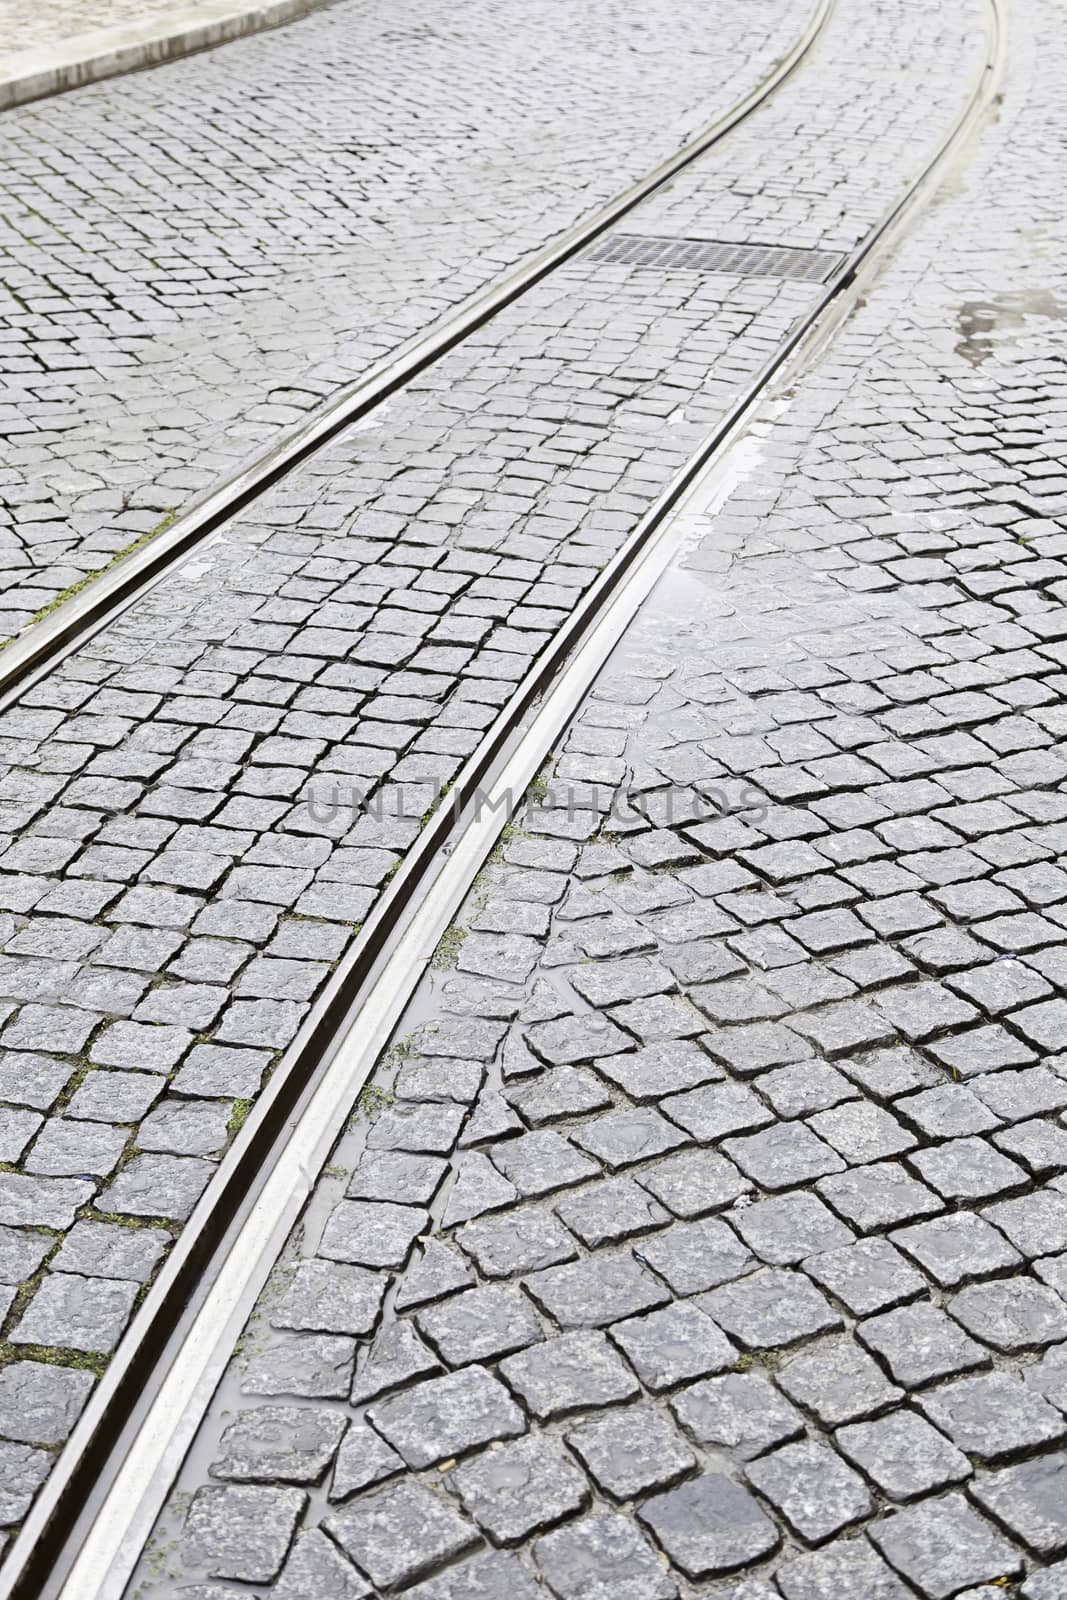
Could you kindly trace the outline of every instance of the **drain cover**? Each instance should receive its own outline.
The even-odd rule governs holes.
[[[586,258],[597,262],[655,266],[665,269],[724,273],[747,276],[770,276],[824,283],[844,259],[839,253],[774,245],[720,243],[696,239],[617,234],[610,234],[595,242]]]

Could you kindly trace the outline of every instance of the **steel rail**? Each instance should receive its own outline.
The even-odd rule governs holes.
[[[762,105],[794,72],[817,41],[831,15],[837,0],[816,0],[804,30],[788,51],[750,92],[695,137],[634,184],[462,304],[458,310],[411,339],[320,408],[304,423],[199,499],[164,532],[92,580],[81,593],[61,605],[49,617],[27,627],[0,652],[0,713],[8,708],[20,693],[144,596],[170,572],[183,557],[309,457],[404,386],[561,265],[585,249],[594,239],[705,153]]]
[[[967,104],[924,168],[854,250],[723,419],[658,498],[502,709],[479,748],[461,770],[449,799],[433,816],[285,1054],[180,1237],[93,1396],[0,1573],[0,1600],[61,1593],[63,1600],[118,1600],[145,1532],[216,1383],[226,1331],[245,1311],[273,1262],[249,1247],[255,1230],[283,1231],[301,1206],[431,949],[507,818],[500,812],[470,823],[463,813],[484,785],[499,793],[502,772],[533,774],[670,555],[668,529],[696,485],[721,465],[774,381],[805,357],[828,324],[845,315],[913,210],[925,199],[944,164],[963,146],[991,102],[1003,59],[1002,0],[991,0],[987,53]],[[523,724],[553,680],[559,680],[530,731]],[[351,1028],[358,1020],[362,1035],[353,1060]],[[94,1512],[75,1522],[88,1499]]]

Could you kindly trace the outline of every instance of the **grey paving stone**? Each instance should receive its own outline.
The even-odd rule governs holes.
[[[1067,1083],[1043,1067],[1036,1066],[1017,1071],[1008,1069],[979,1076],[971,1081],[972,1089],[994,1114],[1006,1121],[1016,1122],[1023,1118],[1061,1111],[1067,1103]]]
[[[136,1155],[100,1195],[97,1207],[104,1212],[186,1221],[212,1176],[214,1169],[210,1163],[196,1158],[157,1154]]]
[[[113,1350],[126,1325],[139,1291],[137,1283],[119,1279],[93,1278],[73,1273],[51,1271],[47,1274],[10,1335],[13,1344],[52,1346],[89,1352],[108,1353]]]
[[[851,1102],[819,1113],[809,1118],[808,1125],[850,1165],[870,1163],[898,1155],[914,1147],[916,1138],[884,1108],[865,1102]]]
[[[72,1118],[112,1123],[132,1122],[141,1119],[165,1088],[168,1080],[159,1074],[97,1069],[87,1074],[71,1098],[66,1110]]]
[[[670,1298],[660,1283],[626,1252],[599,1252],[588,1260],[546,1269],[528,1276],[524,1283],[534,1300],[563,1328],[596,1328],[664,1304]]]
[[[0,1283],[19,1285],[33,1274],[53,1245],[51,1235],[33,1233],[0,1225]]]
[[[465,1553],[477,1543],[477,1532],[443,1500],[420,1482],[407,1478],[387,1485],[329,1514],[322,1523],[325,1530],[377,1588],[387,1590],[409,1584],[437,1566]]]
[[[496,1168],[485,1154],[476,1151],[466,1153],[457,1164],[455,1182],[448,1196],[441,1225],[447,1227],[476,1218],[509,1205],[519,1197],[519,1189]],[[527,1180],[528,1174],[524,1167],[523,1178]]]
[[[628,1035],[612,1023],[610,1019],[589,1013],[575,1015],[537,1024],[525,1030],[525,1037],[532,1050],[550,1066],[569,1065],[615,1054],[630,1047],[632,1042]]]
[[[365,1422],[352,1422],[348,1427],[337,1451],[329,1488],[330,1502],[342,1501],[405,1470],[403,1458]]]
[[[354,1405],[416,1379],[437,1373],[440,1369],[440,1361],[419,1334],[411,1321],[397,1320],[385,1322],[368,1350],[361,1354],[359,1368],[352,1385],[351,1397]]]
[[[437,1155],[448,1154],[455,1144],[466,1112],[464,1107],[404,1102],[389,1106],[377,1116],[367,1136],[367,1147],[371,1150],[403,1151],[412,1153]]]
[[[503,1385],[482,1367],[473,1366],[443,1377],[425,1380],[392,1398],[374,1402],[367,1416],[373,1425],[412,1467],[424,1467],[465,1452],[493,1440],[517,1437],[525,1431],[525,1418]]]
[[[556,1204],[556,1212],[571,1231],[587,1247],[594,1249],[605,1243],[616,1243],[641,1233],[645,1233],[670,1221],[670,1214],[631,1178],[615,1178],[588,1186]]]
[[[775,1022],[755,1022],[708,1035],[708,1049],[737,1075],[748,1076],[759,1074],[770,1068],[800,1062],[813,1056],[812,1045],[791,1028]]]
[[[804,1432],[804,1419],[800,1412],[763,1377],[757,1374],[744,1372],[709,1378],[681,1391],[671,1399],[670,1406],[681,1425],[697,1444],[728,1450],[742,1461],[754,1458],[773,1446],[797,1437]]]
[[[119,1021],[113,1023],[95,1039],[90,1052],[90,1061],[100,1065],[166,1074],[174,1068],[193,1042],[193,1036],[185,1028]]]
[[[815,1415],[825,1427],[834,1427],[841,1423],[877,1415],[903,1398],[902,1391],[888,1382],[875,1361],[857,1345],[851,1334],[845,1333],[806,1346],[785,1361],[778,1370],[777,1381],[786,1394],[799,1405]]]
[[[980,1505],[988,1511],[1032,1552],[1046,1558],[1061,1554],[1067,1546],[1067,1516],[1064,1498],[1064,1474],[1067,1469],[1067,1453],[1061,1451],[1006,1467],[977,1479],[972,1492]]]
[[[926,1421],[907,1410],[897,1410],[888,1415],[839,1429],[835,1437],[836,1446],[872,1481],[876,1488],[893,1500],[906,1501],[916,1499],[968,1478],[972,1471],[970,1463],[961,1451]]]
[[[248,1098],[258,1093],[269,1058],[268,1051],[204,1044],[194,1046],[171,1081],[172,1090],[185,1094],[224,1098]]]
[[[905,1600],[909,1592],[892,1571],[863,1539],[849,1539],[814,1552],[803,1554],[785,1562],[776,1572],[776,1581],[785,1600],[833,1600],[842,1595],[863,1596],[863,1600]]]
[[[585,1179],[599,1175],[599,1167],[558,1134],[547,1130],[529,1133],[517,1139],[504,1141],[490,1152],[491,1160],[503,1176],[523,1197],[536,1198]]]
[[[468,1515],[498,1544],[514,1544],[584,1508],[590,1496],[586,1480],[556,1440],[536,1434],[509,1444],[493,1447],[455,1470],[448,1479]]]
[[[1060,1410],[1067,1410],[1064,1402],[1067,1397],[1067,1349],[1063,1344],[1048,1348],[1037,1361],[1022,1368],[1021,1375],[1028,1387],[1043,1395]]]
[[[943,1210],[943,1202],[934,1191],[914,1178],[899,1162],[881,1162],[867,1167],[858,1167],[844,1173],[827,1177],[816,1185],[817,1191],[835,1211],[863,1233],[931,1215]]]
[[[666,1098],[660,1107],[671,1120],[699,1141],[706,1143],[734,1134],[760,1128],[773,1121],[772,1114],[753,1092],[744,1085],[731,1082],[710,1085]]]
[[[611,1097],[602,1084],[584,1068],[561,1067],[544,1070],[530,1079],[506,1090],[506,1102],[518,1110],[529,1125],[536,1127],[603,1109],[611,1104]]]
[[[437,1240],[430,1239],[423,1246],[397,1287],[395,1303],[398,1310],[404,1310],[440,1298],[456,1289],[473,1284],[474,1276],[467,1264],[459,1254]]]
[[[416,1320],[419,1330],[439,1352],[449,1366],[458,1366],[474,1361],[494,1360],[539,1341],[543,1336],[542,1325],[532,1305],[519,1289],[502,1285],[489,1285],[469,1289],[417,1314]]]
[[[255,1351],[249,1358],[241,1379],[241,1393],[270,1396],[291,1395],[312,1398],[344,1398],[348,1394],[355,1357],[355,1341],[341,1335],[297,1335],[283,1338],[266,1349]]]
[[[759,1089],[780,1116],[790,1118],[804,1116],[833,1107],[856,1096],[857,1090],[839,1070],[826,1062],[813,1059],[772,1070],[761,1075]]]
[[[776,1588],[772,1589],[769,1584],[759,1579],[742,1580],[739,1584],[729,1584],[719,1590],[724,1600],[779,1600],[780,1591]]]
[[[957,1492],[899,1512],[872,1525],[869,1536],[891,1566],[931,1600],[947,1600],[965,1588],[992,1579],[1017,1576],[1022,1566],[1016,1550],[987,1522],[976,1514]]]
[[[678,1593],[677,1586],[631,1521],[617,1514],[598,1512],[537,1539],[533,1547],[533,1559],[549,1590],[561,1600],[674,1600]]]
[[[1067,1249],[1067,1196],[1046,1190],[990,1205],[981,1214],[1007,1236],[1011,1243],[1028,1259],[1052,1254]]]
[[[365,1580],[320,1530],[313,1529],[297,1535],[290,1554],[272,1591],[277,1600],[305,1600],[309,1594],[314,1594],[322,1600],[366,1600],[372,1593]]]
[[[532,1208],[519,1208],[502,1217],[485,1218],[466,1224],[457,1235],[457,1241],[471,1258],[483,1275],[492,1278],[506,1278],[573,1259],[578,1254],[574,1242],[559,1220],[548,1211]],[[556,1209],[567,1221],[567,1201]]]
[[[21,1444],[0,1442],[0,1525],[5,1526],[19,1523],[30,1508],[37,1491],[50,1472],[54,1459],[50,1452]]]
[[[991,1372],[939,1386],[916,1397],[920,1409],[959,1449],[980,1460],[994,1463],[1021,1452],[1038,1449],[1067,1437],[1067,1420],[1035,1390],[1007,1372]]]
[[[623,1500],[666,1487],[685,1475],[696,1465],[696,1456],[664,1414],[652,1406],[637,1406],[611,1412],[568,1431],[567,1440],[599,1488],[617,1500]]]
[[[694,1294],[740,1277],[756,1265],[754,1258],[726,1223],[716,1218],[705,1218],[694,1222],[674,1224],[671,1228],[633,1246],[635,1257],[653,1270],[678,1295]]]
[[[1063,1171],[1067,1165],[1067,1130],[1041,1118],[1033,1118],[1006,1129],[994,1136],[997,1146],[1007,1155],[1024,1165],[1032,1174],[1042,1176]]]
[[[94,1385],[93,1375],[87,1371],[30,1360],[16,1360],[0,1371],[0,1435],[13,1442],[52,1445],[63,1444],[74,1427]]]
[[[449,1164],[437,1155],[409,1155],[401,1150],[366,1150],[347,1184],[346,1194],[352,1200],[385,1200],[403,1205],[427,1205],[436,1193]]]
[[[993,1282],[971,1285],[953,1296],[945,1305],[951,1316],[977,1338],[1003,1352],[1037,1348],[1067,1339],[1067,1304],[1052,1289],[1027,1277],[1014,1277]]]
[[[787,1445],[749,1464],[746,1470],[749,1481],[779,1512],[793,1531],[810,1543],[821,1543],[868,1515],[874,1506],[863,1480],[828,1447],[809,1441]]]
[[[802,1274],[786,1269],[767,1268],[717,1288],[700,1298],[699,1306],[747,1351],[782,1348],[818,1333],[833,1331],[841,1326],[841,1319],[818,1289]]]
[[[724,1371],[737,1359],[736,1349],[714,1323],[694,1305],[682,1302],[652,1313],[620,1322],[610,1328],[610,1337],[621,1349],[645,1386],[656,1393],[682,1382]]]
[[[775,1191],[808,1182],[843,1169],[844,1163],[834,1150],[802,1123],[781,1123],[746,1137],[726,1140],[723,1150],[736,1165],[763,1188]]]
[[[656,1162],[635,1175],[635,1180],[648,1190],[674,1215],[690,1220],[724,1208],[752,1189],[751,1180],[742,1175],[735,1166],[718,1152],[695,1150],[683,1152]]]
[[[162,1100],[141,1124],[136,1135],[138,1148],[151,1151],[162,1151],[180,1155],[217,1156],[224,1151],[229,1139],[230,1106],[207,1101],[187,1102],[175,1097]]]
[[[297,1266],[278,1306],[270,1315],[275,1327],[297,1331],[365,1335],[374,1328],[387,1284],[386,1276],[358,1267],[309,1259]]]
[[[893,1242],[922,1267],[943,1288],[953,1288],[972,1279],[993,1275],[1020,1266],[1022,1259],[999,1231],[981,1217],[969,1212],[957,1212],[906,1228],[896,1230],[890,1236]]]
[[[1020,1189],[1028,1182],[1025,1169],[997,1150],[985,1138],[954,1138],[932,1148],[917,1150],[911,1157],[912,1164],[930,1186],[947,1200],[975,1203]]]
[[[930,1046],[930,1052],[937,1060],[964,1079],[1003,1068],[1026,1063],[1034,1060],[1034,1051],[1011,1034],[998,1023],[965,1030],[959,1034],[938,1041]]]
[[[70,1061],[63,1061],[49,1056],[7,1049],[0,1058],[0,1098],[13,1104],[29,1106],[42,1111],[50,1109],[74,1071]]]
[[[410,1600],[538,1600],[542,1592],[516,1557],[497,1551],[478,1555],[451,1568],[410,1591]]]
[[[301,1490],[260,1486],[228,1485],[200,1488],[195,1493],[187,1515],[181,1541],[182,1552],[186,1559],[205,1568],[210,1576],[266,1584],[279,1573],[307,1499]]]
[[[410,1254],[414,1241],[427,1226],[429,1217],[425,1210],[416,1206],[363,1200],[344,1200],[334,1207],[327,1221],[319,1247],[319,1253],[326,1258],[371,1267],[403,1267]]]
[[[213,1477],[240,1482],[270,1482],[275,1479],[290,1483],[309,1484],[318,1480],[332,1460],[347,1425],[343,1416],[324,1407],[265,1406],[241,1412],[226,1428],[210,1468]]]
[[[897,1110],[928,1139],[950,1139],[989,1132],[999,1125],[999,1120],[968,1086],[961,1084],[947,1084],[899,1098],[895,1103]]]
[[[573,1143],[597,1159],[610,1171],[615,1172],[650,1158],[662,1155],[686,1142],[685,1136],[655,1110],[647,1107],[634,1107],[611,1112],[586,1122],[571,1135]]]
[[[578,1410],[610,1405],[637,1397],[639,1386],[630,1369],[601,1332],[582,1331],[564,1334],[506,1358],[499,1366],[500,1375],[533,1415],[542,1421]]]
[[[43,1118],[39,1113],[0,1106],[0,1159],[9,1164],[17,1162],[25,1149],[42,1124]]]
[[[709,1473],[643,1502],[639,1515],[674,1564],[692,1579],[728,1574],[777,1549],[780,1539],[779,1530],[742,1486],[721,1474]]]
[[[1062,1600],[1067,1593],[1067,1562],[1060,1562],[1042,1571],[1036,1572],[1027,1578],[1020,1591],[1025,1600]]]
[[[665,1096],[684,1092],[723,1078],[725,1070],[693,1038],[663,1039],[634,1051],[600,1059],[595,1064],[600,1075],[620,1088],[634,1101],[658,1100]]]
[[[128,1137],[127,1130],[89,1122],[83,1123],[61,1118],[47,1122],[36,1139],[23,1164],[29,1172],[51,1176],[106,1177],[113,1172],[123,1152]]]
[[[854,1316],[861,1317],[893,1308],[926,1292],[926,1282],[922,1276],[891,1243],[881,1238],[859,1239],[854,1244],[807,1258],[804,1263],[804,1271],[845,1306]]]
[[[760,1201],[731,1212],[730,1221],[749,1247],[766,1263],[779,1266],[794,1265],[809,1255],[848,1245],[856,1236],[813,1193],[797,1192]]]
[[[937,1379],[962,1373],[988,1363],[988,1353],[939,1307],[925,1303],[902,1307],[866,1320],[858,1326],[857,1335],[870,1350],[884,1360],[895,1380],[906,1388],[919,1388]]]
[[[866,1093],[879,1101],[890,1100],[901,1094],[933,1086],[943,1081],[943,1075],[926,1059],[908,1046],[898,1044],[890,1047],[861,1052],[855,1056],[841,1059],[837,1064],[841,1073]],[[934,1055],[953,1040],[929,1046],[930,1052]]]

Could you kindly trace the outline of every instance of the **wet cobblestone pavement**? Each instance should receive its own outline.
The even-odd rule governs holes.
[[[60,593],[253,456],[377,361],[653,168],[752,89],[805,28],[809,9],[766,0],[743,6],[652,0],[639,8],[588,0],[560,31],[556,5],[487,0],[461,7],[347,0],[283,30],[7,114],[0,125],[0,336],[0,637],[14,633]]]
[[[0,720],[7,774],[0,781],[6,848],[0,857],[3,1147],[0,1198],[8,1298],[0,1388],[0,1437],[32,1454],[8,1515],[15,1523],[73,1424],[148,1282],[212,1176],[217,1159],[418,830],[434,785],[448,782],[520,677],[645,510],[818,293],[812,282],[579,262],[559,273],[300,472],[115,626],[81,650]],[[957,116],[981,54],[979,4],[939,13],[895,0],[832,22],[815,77],[797,76],[759,115],[766,144],[721,145],[671,226],[699,228],[704,200],[749,186],[761,218],[777,149],[786,165],[783,235],[840,250],[863,234],[868,211],[848,235],[841,216],[860,182],[886,206]],[[386,817],[326,818],[306,803],[318,785],[354,784],[381,800]],[[874,95],[882,60],[904,26],[915,66],[889,93]],[[789,136],[801,121],[817,129],[805,192]],[[535,962],[542,911],[512,948],[519,977]],[[930,126],[929,87],[937,85],[943,124]]]
[[[707,1594],[737,1600],[1061,1599],[1067,1592],[1067,1060],[1064,694],[1064,238],[1056,175],[1064,139],[1052,38],[1062,6],[1013,13],[1005,101],[954,189],[933,208],[819,363],[769,420],[743,482],[718,514],[692,517],[686,554],[661,584],[573,723],[528,810],[474,889],[279,1263],[129,1594],[202,1600],[310,1595],[658,1600]]]

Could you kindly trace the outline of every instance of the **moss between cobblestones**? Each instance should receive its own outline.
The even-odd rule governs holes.
[[[127,557],[145,546],[172,526],[178,514],[176,509],[170,509],[154,527],[120,549],[102,566],[94,569],[64,589],[48,604],[38,609],[22,631],[24,633],[48,617]],[[14,637],[0,643],[0,654],[14,642]]]
[[[231,1139],[237,1134],[247,1118],[254,1102],[249,1098],[239,1098],[232,1102],[231,1112],[227,1124],[227,1134]]]
[[[468,934],[468,930],[458,925],[453,925],[443,934],[430,963],[434,968],[443,969],[454,966],[458,958],[462,945]]]
[[[175,1234],[180,1233],[184,1224],[177,1220],[161,1216],[155,1217],[144,1217],[113,1213],[104,1213],[94,1208],[90,1202],[79,1213],[79,1218],[123,1227],[131,1231],[163,1228]]]
[[[31,1344],[14,1343],[0,1340],[0,1369],[22,1360],[29,1360],[49,1365],[86,1370],[99,1377],[105,1372],[110,1358],[108,1354],[82,1351],[63,1347],[54,1347]]]
[[[366,1085],[360,1093],[357,1099],[354,1113],[351,1120],[354,1123],[364,1119],[369,1121],[374,1119],[388,1106],[394,1103],[394,1097],[391,1092],[383,1090],[372,1083]]]

